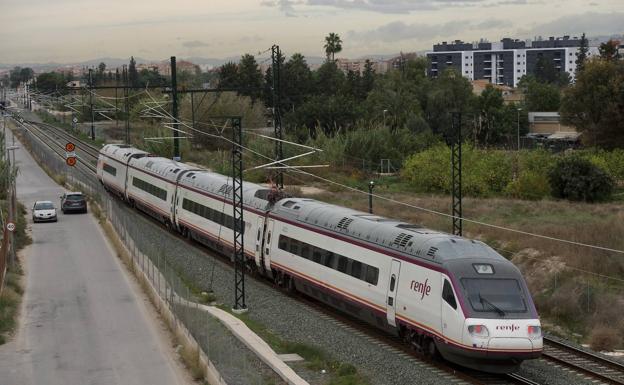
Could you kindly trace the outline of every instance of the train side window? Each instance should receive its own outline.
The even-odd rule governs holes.
[[[260,241],[261,237],[261,230],[262,229],[258,228],[257,233],[257,241]]]
[[[300,244],[300,242],[299,241],[294,239],[290,239],[290,245],[289,250],[290,248],[290,253],[297,255],[299,254]]]
[[[278,247],[283,250],[288,251],[288,242],[289,238],[284,236],[285,235],[281,235],[280,234]]]
[[[306,259],[310,259],[310,245],[309,245],[306,243],[302,243],[300,253],[299,255],[304,258]]]
[[[371,283],[369,284],[377,285],[379,272],[378,268],[368,265],[366,268],[366,279],[365,277],[366,282]]]
[[[348,260],[346,257],[342,256],[340,256],[338,262],[337,270],[343,273],[346,273]]]
[[[269,245],[271,241],[271,232],[269,231],[267,235],[267,245]]]
[[[394,290],[396,282],[396,276],[394,275],[391,276],[390,287],[390,292],[394,292]]]
[[[352,262],[351,269],[351,276],[352,276],[358,279],[361,279],[362,273],[362,263],[358,261],[353,260]]]
[[[443,299],[454,309],[457,309],[457,305],[456,300],[454,296],[452,288],[448,280],[445,280],[444,282],[442,294]]]
[[[326,267],[334,268],[333,267],[335,256],[332,252],[326,251],[323,263]]]
[[[314,247],[313,246],[312,259],[315,263],[321,263],[322,254],[322,250],[318,248]]]

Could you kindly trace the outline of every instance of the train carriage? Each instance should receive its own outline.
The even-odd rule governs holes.
[[[523,360],[538,357],[543,349],[539,319],[525,283],[518,269],[484,243],[434,231],[413,225],[308,199],[289,198],[278,202],[269,215],[266,244],[273,238],[267,257],[276,274],[300,291],[376,326],[398,334],[418,348],[432,355],[440,354],[451,361],[482,370],[506,372],[515,369]]]
[[[178,229],[185,234],[211,247],[231,250],[233,246],[233,231],[232,180],[219,174],[205,171],[189,172],[180,179],[178,198],[176,202],[176,224]],[[248,259],[252,259],[260,270],[264,269],[262,262],[261,243],[265,217],[269,207],[268,197],[270,189],[251,183],[243,183],[243,214],[244,226],[243,233],[245,254]]]
[[[128,166],[128,176],[126,193],[128,201],[156,219],[168,226],[172,226],[175,221],[173,210],[178,181],[184,174],[197,169],[184,164],[166,158],[156,157],[144,157],[137,159],[130,159]]]
[[[127,145],[115,144],[108,144],[101,149],[97,164],[97,176],[106,188],[114,192],[121,197],[125,199],[128,163],[132,159],[137,159],[148,156],[147,152],[137,149]]]

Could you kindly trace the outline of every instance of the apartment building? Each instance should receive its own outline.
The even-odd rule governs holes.
[[[576,67],[576,57],[580,44],[580,39],[565,36],[561,38],[551,37],[547,40],[537,40],[529,43],[515,39],[505,38],[498,42],[465,43],[459,40],[450,43],[444,42],[433,46],[433,51],[425,53],[429,59],[428,76],[435,78],[443,71],[449,68],[453,68],[471,81],[484,79],[494,84],[516,87],[522,76],[535,73],[536,65],[541,58],[548,60],[559,73],[567,72],[574,80]],[[598,51],[597,47],[589,47],[588,56],[597,55]]]

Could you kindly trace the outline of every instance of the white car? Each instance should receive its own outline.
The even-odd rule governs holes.
[[[36,201],[34,205],[32,210],[33,218],[33,222],[46,222],[50,221],[57,222],[57,216],[56,209],[54,205],[51,201]]]

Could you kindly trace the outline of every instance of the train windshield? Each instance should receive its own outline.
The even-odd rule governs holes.
[[[487,279],[463,278],[461,281],[464,288],[466,290],[468,299],[473,309],[479,312],[496,312],[502,317],[508,312],[519,313],[526,312],[527,308],[522,289],[518,281],[514,279]]]

